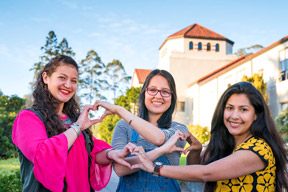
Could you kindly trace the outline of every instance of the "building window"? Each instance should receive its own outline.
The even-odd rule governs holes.
[[[185,102],[181,101],[178,101],[177,104],[177,111],[181,111],[184,112],[185,110]]]
[[[281,103],[281,111],[288,109],[288,103]]]
[[[211,49],[211,44],[209,43],[207,43],[207,51],[210,51]]]
[[[202,50],[202,43],[200,41],[198,44],[198,50]]]
[[[285,49],[280,52],[280,76],[279,80],[282,81],[287,80],[288,78],[288,48]]]
[[[215,46],[215,51],[218,52],[219,52],[220,48],[218,42]]]
[[[193,42],[191,42],[193,41],[189,42],[189,50],[193,50]]]

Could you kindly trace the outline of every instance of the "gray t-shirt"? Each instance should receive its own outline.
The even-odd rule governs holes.
[[[118,149],[123,149],[127,143],[128,144],[131,140],[132,132],[132,127],[126,122],[122,119],[123,120],[118,121],[114,130],[114,131],[111,144],[113,148]],[[175,131],[178,130],[184,133],[189,130],[188,129],[185,125],[175,122],[171,122],[171,127],[166,129],[162,129],[162,130],[165,134],[165,142],[173,135],[174,135]],[[146,150],[151,150],[157,147],[153,144],[149,142],[140,135],[139,135],[138,139],[137,146],[141,146]],[[181,153],[182,152],[171,152],[173,153],[166,154],[166,156],[169,161],[171,165],[179,165],[179,160]],[[177,147],[185,148],[186,141],[182,141],[178,140],[176,144]]]

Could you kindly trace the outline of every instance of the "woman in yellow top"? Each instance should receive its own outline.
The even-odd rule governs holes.
[[[161,176],[176,179],[190,181],[205,181],[205,192],[215,191],[219,192],[238,191],[252,192],[256,191],[263,192],[284,192],[288,190],[287,153],[284,142],[277,130],[275,126],[268,107],[259,91],[250,83],[246,82],[239,82],[228,88],[221,97],[218,103],[213,116],[211,130],[211,138],[206,150],[202,152],[200,157],[201,146],[196,142],[189,142],[189,139],[193,139],[193,135],[188,136],[188,142],[190,143],[190,150],[187,161],[187,166],[162,166],[155,165],[149,160],[141,147],[135,148],[135,153],[141,161],[141,164],[133,165],[132,168],[141,168],[149,172],[159,171]],[[186,139],[187,137],[178,131],[173,137],[162,146],[157,149],[159,153],[166,153],[173,150],[173,144],[179,139]],[[200,162],[202,165],[190,165]]]

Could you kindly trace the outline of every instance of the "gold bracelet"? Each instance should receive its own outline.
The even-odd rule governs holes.
[[[133,114],[128,124],[131,125],[132,122],[135,117],[135,115]]]

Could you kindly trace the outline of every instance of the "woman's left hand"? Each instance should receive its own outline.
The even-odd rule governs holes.
[[[105,108],[105,111],[103,115],[101,116],[100,120],[102,121],[106,116],[114,114],[120,115],[118,113],[118,111],[120,107],[120,106],[112,104],[108,102],[99,100],[96,100],[93,106],[97,111],[99,107],[99,106]]]
[[[133,153],[133,152],[136,147],[136,145],[132,143],[128,143],[122,150],[115,150],[108,152],[108,157],[116,162],[125,166],[131,168],[131,166],[125,159],[126,157],[132,153]]]
[[[134,150],[132,154],[132,155],[136,155],[139,159],[140,161],[141,162],[133,165],[132,165],[131,169],[139,169],[139,168],[143,170],[148,172],[153,173],[154,169],[154,165],[152,161],[150,159],[145,152],[145,151],[142,146],[137,146]]]

